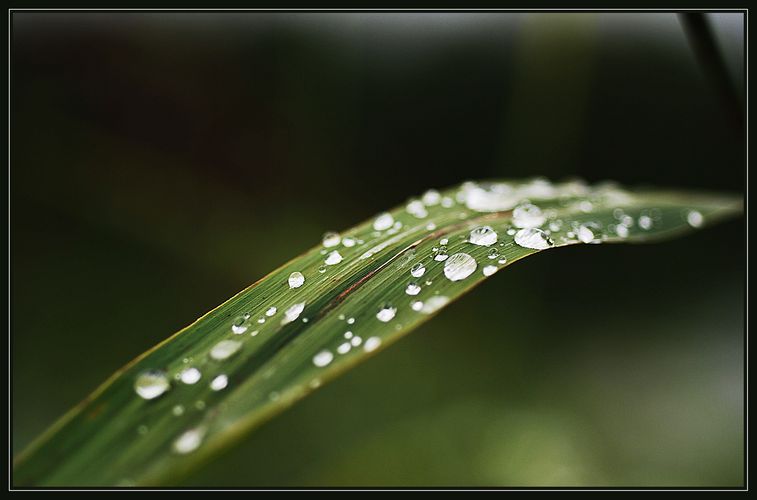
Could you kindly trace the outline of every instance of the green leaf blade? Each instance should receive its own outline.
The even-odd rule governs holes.
[[[521,182],[494,181],[464,184],[437,194],[433,192],[389,212],[391,217],[372,219],[342,233],[335,246],[317,246],[273,272],[123,368],[33,444],[17,460],[14,475],[15,485],[157,485],[170,483],[254,427],[359,362],[384,349],[482,281],[520,259],[545,249],[581,243],[641,242],[674,236],[740,213],[743,204],[737,198],[698,193],[623,190],[613,185],[587,186],[580,182],[553,184],[540,180]],[[170,390],[149,401],[135,394],[134,383],[147,370],[161,370],[169,380]],[[486,226],[496,233],[497,242],[471,243],[471,231]],[[233,342],[239,348],[226,359],[211,355],[221,342]],[[517,235],[529,227],[514,227],[514,212],[517,226],[538,226],[529,249]],[[187,384],[176,377],[192,366],[201,372],[200,380]],[[293,272],[303,273],[305,280],[301,287],[291,288],[288,279]],[[421,262],[426,269],[422,276],[412,275],[411,268]],[[236,320],[245,313],[251,316],[242,325]],[[461,264],[457,270],[448,269],[455,261]],[[528,202],[539,208],[530,212]]]

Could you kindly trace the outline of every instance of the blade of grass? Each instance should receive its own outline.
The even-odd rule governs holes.
[[[521,182],[468,182],[440,193],[435,190],[345,232],[324,237],[323,244],[290,261],[122,368],[17,457],[13,473],[14,486],[168,485],[253,428],[360,361],[388,346],[478,283],[516,261],[545,249],[580,243],[641,242],[670,237],[739,213],[743,206],[739,198],[702,193],[623,190],[612,184],[589,186],[577,181],[554,184],[538,179]]]

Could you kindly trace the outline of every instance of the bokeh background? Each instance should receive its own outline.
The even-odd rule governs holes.
[[[317,243],[324,231],[344,229],[429,188],[488,177],[579,176],[593,182],[611,178],[624,184],[744,192],[744,132],[686,35],[679,18],[671,13],[498,14],[388,13],[17,13],[12,14],[11,81],[11,218],[12,452],[17,452],[120,366],[281,264]],[[294,406],[185,481],[184,486],[397,486],[484,485],[737,486],[744,482],[744,399],[745,229],[743,218],[660,245],[572,246],[525,260],[485,283],[400,342]],[[737,96],[744,93],[744,34],[742,13],[706,15]]]

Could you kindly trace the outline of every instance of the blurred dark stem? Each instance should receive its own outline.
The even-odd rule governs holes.
[[[735,132],[743,135],[744,129],[744,114],[743,103],[729,74],[722,54],[717,45],[711,25],[703,13],[681,13],[679,17],[690,45],[706,77],[714,87],[720,98],[728,115],[729,121]]]

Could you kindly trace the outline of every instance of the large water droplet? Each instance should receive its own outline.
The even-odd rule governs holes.
[[[334,265],[339,263],[344,259],[338,251],[334,250],[334,251],[330,252],[325,260],[325,264],[330,265]]]
[[[184,370],[180,373],[179,377],[182,382],[186,384],[194,384],[200,380],[201,376],[201,371],[194,367],[192,367]]]
[[[458,253],[453,255],[445,262],[444,271],[445,276],[451,281],[458,281],[466,278],[474,272],[477,266],[475,259],[467,253]]]
[[[216,360],[223,360],[228,358],[237,352],[242,346],[241,342],[230,340],[222,340],[213,347],[210,352],[210,357]]]
[[[582,225],[577,228],[576,234],[579,240],[584,243],[590,243],[594,240],[595,236],[592,230],[586,225]]]
[[[652,220],[649,216],[645,215],[641,215],[638,220],[638,224],[641,229],[647,230],[651,228],[653,222]]]
[[[700,212],[695,210],[690,210],[687,215],[687,221],[689,225],[696,228],[701,227],[704,221],[704,217]]]
[[[417,283],[413,282],[412,282],[407,285],[405,292],[407,295],[414,296],[419,294],[421,290],[421,288]]]
[[[473,229],[470,233],[469,238],[469,242],[476,245],[483,246],[490,246],[496,243],[498,236],[496,232],[489,226],[483,226]]]
[[[544,224],[546,218],[541,209],[537,206],[530,203],[527,203],[520,205],[513,210],[513,217],[512,221],[515,226],[519,228],[533,228],[538,227]]]
[[[540,250],[552,247],[554,244],[545,232],[537,228],[527,228],[519,230],[515,235],[514,238],[515,243],[522,247]]]
[[[342,245],[345,247],[354,247],[356,243],[356,239],[353,237],[347,236],[342,239]]]
[[[397,311],[396,307],[389,305],[385,305],[377,312],[376,316],[379,320],[383,322],[387,322],[391,320],[395,317]]]
[[[221,374],[216,377],[212,380],[210,384],[210,388],[215,391],[219,391],[227,387],[228,383],[228,378],[226,374]]]
[[[324,247],[329,248],[333,247],[339,244],[341,240],[341,238],[339,234],[335,232],[328,232],[323,235],[322,243]]]
[[[424,303],[422,305],[420,311],[426,314],[430,314],[438,310],[446,305],[449,301],[449,297],[438,295],[440,296],[434,296],[430,298]]]
[[[284,318],[281,323],[283,325],[287,324],[297,319],[304,309],[305,302],[295,304],[289,308],[284,312]]]
[[[195,428],[197,429],[192,429],[185,432],[174,441],[173,448],[176,453],[183,454],[187,454],[197,449],[201,445],[205,432],[202,428]]]
[[[168,378],[165,373],[159,370],[149,370],[140,374],[137,378],[134,384],[134,388],[137,394],[144,399],[151,400],[160,396],[170,389],[170,383]]]
[[[376,231],[382,231],[388,229],[393,226],[394,222],[393,216],[389,212],[385,212],[381,214],[374,220],[373,227]]]
[[[370,352],[373,351],[378,348],[381,344],[381,339],[378,337],[372,336],[374,337],[369,337],[365,342],[363,348],[366,352]]]
[[[345,354],[350,351],[352,346],[349,342],[344,342],[337,347],[337,352],[340,354]]]
[[[313,364],[318,367],[324,367],[328,365],[333,359],[333,355],[330,351],[326,350],[322,350],[317,354],[313,357]]]
[[[423,276],[426,270],[426,269],[423,263],[418,262],[411,267],[410,274],[414,277],[418,278]]]
[[[438,204],[441,200],[441,196],[439,192],[432,189],[425,192],[422,196],[422,201],[425,205],[429,206],[433,206]]]
[[[300,272],[296,271],[291,273],[288,279],[288,283],[290,288],[295,289],[293,288],[298,288],[304,284],[305,280],[304,275]]]
[[[407,212],[416,217],[417,218],[425,218],[428,214],[427,210],[422,201],[418,200],[412,200],[407,204],[406,208]]]

